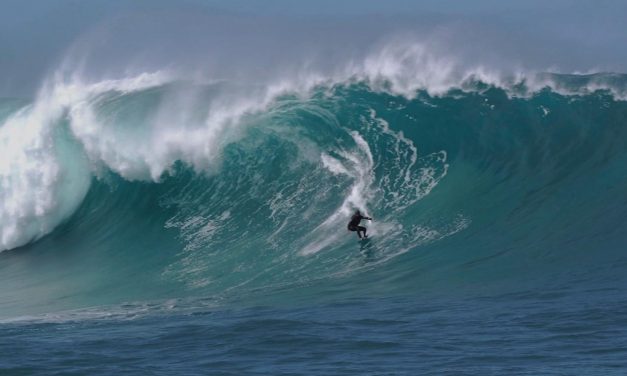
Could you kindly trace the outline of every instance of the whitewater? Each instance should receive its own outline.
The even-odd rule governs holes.
[[[262,78],[254,71],[212,75],[164,66],[159,69],[130,69],[122,73],[90,75],[74,49],[46,76],[33,98],[0,97],[0,371],[8,374],[623,374],[627,350],[625,253],[627,162],[627,73],[558,73],[520,69],[497,69],[481,64],[468,64],[420,39],[404,36],[371,45],[365,53],[343,57],[331,67],[295,61]],[[345,226],[356,208],[375,219],[366,224],[372,240],[362,243]]]

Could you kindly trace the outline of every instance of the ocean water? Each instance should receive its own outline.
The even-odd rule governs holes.
[[[221,374],[440,374],[621,375],[627,365],[627,287],[625,246],[627,225],[627,76],[620,74],[567,75],[539,73],[497,81],[479,73],[451,79],[409,82],[367,63],[366,68],[343,77],[320,77],[295,84],[274,86],[173,78],[162,72],[146,72],[136,76],[88,82],[62,79],[50,81],[34,99],[0,99],[0,369],[2,375]],[[375,218],[366,224],[372,240],[362,244],[345,226],[355,208]]]

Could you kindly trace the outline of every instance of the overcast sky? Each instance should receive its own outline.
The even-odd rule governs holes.
[[[146,65],[146,69],[176,66],[182,67],[220,65],[250,71],[308,54],[326,56],[330,65],[343,55],[366,49],[386,36],[398,33],[441,38],[441,49],[458,53],[460,58],[489,65],[522,66],[529,69],[574,72],[604,71],[627,72],[627,0],[554,0],[550,1],[452,0],[319,0],[315,1],[271,0],[258,1],[244,0],[215,1],[211,0],[90,0],[5,0],[0,3],[0,96],[29,96],[35,92],[47,75],[78,51],[88,53],[87,69],[99,72],[124,69],[125,65]]]

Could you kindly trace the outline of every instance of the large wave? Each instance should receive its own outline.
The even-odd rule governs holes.
[[[500,276],[539,272],[554,263],[592,258],[587,252],[603,243],[605,255],[594,263],[603,268],[621,258],[614,252],[622,237],[608,225],[625,222],[615,201],[623,181],[625,90],[625,75],[494,74],[480,67],[464,70],[447,59],[434,57],[423,45],[385,47],[358,63],[352,62],[330,74],[302,72],[269,83],[190,79],[167,72],[146,73],[121,79],[91,82],[61,73],[49,80],[33,103],[2,101],[0,144],[4,150],[0,165],[0,250],[42,255],[43,262],[3,270],[3,284],[9,292],[16,275],[27,270],[46,281],[61,268],[69,269],[67,277],[55,282],[74,305],[199,294],[228,295],[267,289],[278,291],[288,287],[319,285],[329,278],[359,277],[361,271],[379,270],[391,290],[415,286],[417,280],[469,278],[478,282],[491,273]],[[352,210],[359,209],[375,217],[368,227],[374,238],[370,244],[356,244],[356,237],[344,228]],[[55,294],[43,295],[42,301],[57,301]]]

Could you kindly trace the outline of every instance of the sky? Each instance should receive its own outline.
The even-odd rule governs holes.
[[[336,64],[397,36],[427,40],[432,47],[456,56],[461,61],[514,70],[520,67],[531,70],[586,73],[600,71],[627,72],[627,0],[603,0],[504,1],[496,0],[389,0],[384,2],[372,0],[320,0],[316,1],[270,0],[263,1],[241,0],[222,1],[206,0],[49,0],[5,0],[0,3],[0,96],[32,96],[47,78],[63,64],[75,62],[92,75],[118,74],[128,69],[151,70],[169,67],[191,70],[209,66],[217,75],[247,73],[251,75],[263,75],[274,67],[288,68],[288,61],[315,59],[321,64]]]

